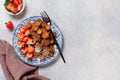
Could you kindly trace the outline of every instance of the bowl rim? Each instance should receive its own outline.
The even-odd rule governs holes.
[[[13,15],[18,15],[24,11],[25,7],[25,2],[26,1],[22,0],[23,5],[22,8],[18,13],[14,14],[13,13],[8,11],[8,9],[7,11],[5,7],[5,9],[8,14]]]

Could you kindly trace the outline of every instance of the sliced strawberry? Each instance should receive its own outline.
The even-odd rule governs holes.
[[[26,26],[21,26],[23,27],[19,30],[24,33],[26,30],[27,29]]]
[[[25,51],[28,52],[28,47],[24,47]]]
[[[26,42],[30,39],[27,35],[26,37],[23,38],[23,41]]]
[[[17,36],[19,39],[23,39],[24,37],[24,33],[21,33],[21,32],[17,34]]]
[[[22,54],[26,54],[26,52],[24,48],[21,48],[21,52]]]
[[[13,5],[10,9],[10,11],[14,14],[16,14],[18,12],[17,7],[16,9]]]
[[[8,2],[12,2],[14,0],[8,0]]]
[[[24,6],[22,5],[24,4],[19,4],[17,8],[19,12],[22,8]]]
[[[22,4],[22,0],[17,0],[19,4]]]
[[[13,5],[14,3],[15,8],[17,8],[19,4],[18,1],[19,0],[13,0]]]
[[[34,47],[30,45],[29,47],[28,45],[28,51],[29,53],[33,53],[34,51]]]
[[[31,44],[32,43],[32,39],[30,38],[29,37],[26,43],[29,44]]]
[[[31,53],[27,53],[26,56],[28,59],[32,58],[33,56],[33,54]]]
[[[6,5],[6,9],[9,11],[11,11],[11,8],[15,6],[11,3],[8,3],[8,5]]]
[[[26,30],[25,33],[26,36],[30,34],[30,30]]]
[[[21,52],[24,54],[26,54],[28,50],[27,47],[23,47],[22,49],[21,47]]]
[[[18,46],[20,47],[24,47],[25,46],[25,42],[19,41],[18,42]]]

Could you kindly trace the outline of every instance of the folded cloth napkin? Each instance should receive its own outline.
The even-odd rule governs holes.
[[[16,55],[14,51],[12,46],[7,42],[2,40],[0,40],[0,63],[1,65],[6,78],[6,80],[51,80],[47,78],[42,76],[38,75],[38,67],[31,66],[26,64],[19,59]]]

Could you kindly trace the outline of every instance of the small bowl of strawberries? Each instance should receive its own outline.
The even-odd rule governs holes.
[[[6,0],[4,4],[4,6],[7,12],[11,15],[17,15],[23,12],[24,8],[25,8],[25,4],[24,0]]]

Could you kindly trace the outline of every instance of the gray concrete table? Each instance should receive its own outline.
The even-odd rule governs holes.
[[[12,34],[13,32],[8,31],[8,30],[5,26],[4,22],[10,20],[14,22],[15,27],[23,20],[31,16],[39,16],[41,11],[46,10],[50,16],[59,26],[64,37],[64,44],[63,53],[67,63],[65,65],[63,62],[60,56],[57,61],[54,63],[46,67],[41,67],[39,70],[39,74],[50,78],[53,80],[120,80],[120,4],[119,6],[120,1],[118,0],[26,0],[26,7],[24,12],[18,16],[11,16],[6,13],[3,6],[4,0],[0,0],[0,39],[3,39],[9,41],[12,45]],[[4,80],[3,75],[3,74],[0,70],[0,80]]]

